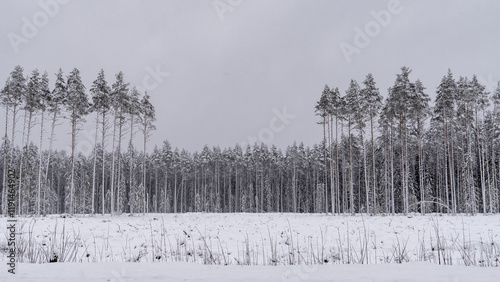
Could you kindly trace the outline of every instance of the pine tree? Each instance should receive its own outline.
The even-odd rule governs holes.
[[[481,186],[482,204],[482,209],[483,213],[486,213],[487,204],[486,201],[486,180],[485,163],[484,158],[485,158],[483,134],[481,129],[479,113],[482,112],[483,122],[484,120],[485,109],[489,106],[488,94],[485,90],[485,86],[480,84],[477,79],[476,75],[474,75],[471,81],[471,89],[474,100],[475,131],[475,149],[479,165],[479,178]]]
[[[367,111],[368,116],[370,121],[371,137],[372,163],[372,200],[373,212],[376,213],[377,201],[376,203],[377,184],[375,162],[375,152],[374,135],[374,131],[373,122],[377,115],[382,105],[382,98],[376,85],[372,74],[368,74],[364,82],[363,81],[364,87],[361,91],[361,98],[365,103]],[[365,174],[366,172],[366,160],[365,162]],[[367,192],[367,200],[368,198],[368,190]],[[368,203],[367,201],[367,206],[369,206]],[[362,109],[363,111],[366,109]],[[367,177],[367,175],[364,176]]]
[[[403,210],[406,215],[409,211],[409,201],[410,197],[409,180],[408,148],[407,131],[407,125],[410,101],[412,96],[413,86],[409,79],[410,69],[406,67],[401,67],[401,74],[397,74],[395,83],[389,90],[389,95],[388,99],[390,100],[394,107],[396,115],[399,117],[399,131],[401,151],[401,179],[403,195]]]
[[[168,179],[169,179],[169,171],[171,166],[173,154],[171,146],[169,142],[164,140],[162,148],[162,165],[164,168],[164,184],[163,191],[164,211],[162,212],[171,212],[170,205],[170,195]],[[133,178],[131,178],[130,182],[132,183],[133,182]],[[131,166],[131,170],[132,172],[132,168]]]
[[[47,182],[49,177],[49,168],[51,163],[52,151],[53,142],[55,138],[55,129],[56,123],[66,102],[65,103],[67,97],[66,92],[66,83],[64,79],[63,73],[60,68],[56,76],[55,86],[53,90],[49,95],[47,99],[47,108],[48,112],[52,115],[51,128],[51,132],[47,157],[45,173],[45,178]],[[44,198],[45,198],[49,191],[48,183],[45,186]],[[44,200],[44,205],[47,202]],[[46,213],[45,208],[44,209],[44,213]]]
[[[393,101],[390,99],[386,99],[379,118],[379,124],[382,129],[383,135],[386,151],[385,155],[386,161],[385,159],[386,179],[385,178],[386,185],[385,194],[386,212],[389,213],[395,214],[395,196],[394,173],[394,135],[393,137],[395,116],[396,116]],[[389,180],[389,171],[390,169],[390,181]],[[390,182],[390,192],[388,188]]]
[[[457,110],[457,117],[461,127],[464,133],[465,131],[463,151],[461,177],[463,198],[464,200],[464,211],[473,214],[477,212],[477,188],[474,179],[473,159],[474,159],[472,146],[473,146],[472,130],[474,126],[474,114],[475,100],[476,98],[473,90],[471,81],[465,77],[460,77],[457,86],[457,92],[456,101],[458,109]]]
[[[49,86],[49,80],[47,72],[44,72],[41,78],[40,84],[39,95],[39,100],[38,109],[41,113],[40,133],[39,150],[38,172],[37,191],[37,210],[36,212],[37,216],[40,216],[41,204],[41,196],[42,174],[42,148],[43,142],[44,124],[45,112],[49,103],[49,99],[51,98]]]
[[[329,98],[328,100],[329,104],[328,111],[330,116],[331,132],[330,152],[331,166],[331,193],[332,215],[339,207],[339,193],[340,187],[339,176],[340,178],[339,169],[339,160],[338,127],[338,121],[342,118],[341,113],[341,97],[338,88],[330,89]],[[335,117],[335,162],[333,162],[333,148],[332,150],[333,142],[333,117]]]
[[[81,130],[79,126],[84,120],[84,116],[89,112],[89,103],[88,98],[85,92],[85,87],[82,82],[80,75],[80,71],[75,67],[67,78],[67,95],[65,100],[66,104],[65,103],[66,111],[68,112],[71,123],[71,134],[72,138],[71,145],[71,165],[70,188],[70,195],[69,202],[70,200],[69,213],[74,214],[74,200],[75,178],[75,154],[78,130]]]
[[[18,190],[19,196],[19,206],[22,212],[24,206],[26,211],[29,205],[24,201],[22,201],[23,197],[27,197],[30,191],[24,191],[23,186],[23,172],[25,160],[23,160],[26,154],[28,154],[30,144],[30,140],[31,130],[34,126],[33,117],[40,108],[41,90],[41,81],[40,74],[36,68],[32,73],[27,84],[26,92],[24,94],[24,101],[25,123],[25,127],[27,128],[26,141],[22,140],[23,154],[22,152],[20,160],[19,177],[19,186]],[[29,181],[30,183],[31,174],[27,173],[27,180],[28,184],[26,188],[30,188]],[[23,140],[24,138],[24,132],[23,134]]]
[[[102,68],[96,80],[94,81],[90,91],[92,95],[93,109],[96,113],[96,137],[95,144],[97,144],[97,137],[99,122],[99,116],[101,116],[101,139],[102,161],[101,199],[102,211],[104,214],[105,176],[105,139],[107,127],[107,115],[111,107],[110,90],[105,78],[104,70]],[[96,196],[95,192],[96,178],[97,146],[94,146],[94,161],[92,182],[91,205],[91,213],[95,215],[95,200]]]
[[[417,80],[414,85],[414,87],[410,101],[411,101],[410,108],[410,118],[416,121],[417,126],[416,129],[417,140],[418,154],[418,167],[419,183],[420,199],[421,213],[425,214],[426,197],[425,193],[424,176],[423,158],[422,143],[422,137],[424,130],[423,126],[424,122],[430,113],[430,109],[429,105],[430,99],[428,94],[424,93],[425,88],[419,80]]]
[[[324,157],[323,164],[324,170],[323,174],[324,178],[323,183],[325,186],[327,182],[327,150],[326,127],[329,121],[328,117],[330,104],[329,100],[330,92],[330,88],[326,84],[320,98],[315,107],[315,111],[318,116],[322,119],[318,124],[323,124],[323,151]],[[326,197],[321,197],[326,201],[327,201]],[[326,189],[323,190],[326,191]]]
[[[139,97],[140,95],[137,89],[134,86],[130,92],[128,104],[128,108],[126,113],[129,115],[130,125],[130,136],[128,148],[129,152],[129,186],[128,191],[126,191],[125,195],[129,195],[130,191],[131,183],[136,182],[133,178],[134,152],[133,139],[135,135],[135,131],[134,131],[137,120],[134,118],[139,114],[140,104]]]
[[[350,206],[350,211],[353,215],[355,213],[354,200],[354,174],[353,151],[353,137],[351,133],[356,116],[357,107],[359,107],[360,89],[359,85],[356,81],[351,79],[350,85],[346,92],[346,94],[344,97],[344,105],[345,105],[343,113],[347,120],[348,124],[349,161],[349,167],[348,165],[349,175],[349,193],[350,201],[349,208]]]
[[[450,69],[448,70],[448,74],[442,78],[441,82],[437,89],[436,96],[433,119],[442,124],[443,134],[444,168],[444,183],[445,187],[444,191],[446,198],[446,206],[450,205],[449,194],[451,189],[451,209],[454,214],[458,210],[456,209],[457,203],[455,185],[454,153],[452,124],[451,124],[454,114],[454,101],[457,96],[457,86]],[[448,182],[450,182],[450,189],[448,189]]]
[[[129,83],[124,83],[124,76],[122,72],[120,72],[116,75],[116,79],[111,88],[111,94],[112,106],[114,110],[113,137],[113,146],[112,169],[110,193],[111,193],[111,213],[115,212],[114,202],[115,203],[114,193],[115,183],[117,183],[117,195],[118,211],[121,212],[120,200],[121,188],[121,151],[122,129],[125,122],[127,111],[129,108],[129,102],[128,91]],[[116,127],[118,125],[118,142],[116,152],[114,150]],[[118,175],[115,177],[115,157],[118,164]]]
[[[142,184],[144,191],[145,196],[143,200],[144,202],[143,209],[144,207],[143,213],[147,212],[146,207],[146,156],[147,142],[150,136],[151,131],[155,129],[154,123],[156,120],[155,114],[155,110],[154,106],[150,103],[150,97],[146,92],[140,102],[139,118],[141,126],[141,130],[143,134],[143,161],[142,165],[143,175],[143,180]]]

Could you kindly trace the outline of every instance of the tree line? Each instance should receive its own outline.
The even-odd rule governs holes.
[[[410,81],[410,68],[403,67],[388,91],[387,97],[383,99],[371,74],[367,75],[361,86],[353,79],[343,97],[337,88],[325,87],[315,109],[323,128],[323,162],[328,169],[323,172],[323,183],[327,183],[330,197],[329,207],[332,212],[405,213],[413,212],[486,213],[495,213],[499,211],[500,181],[498,154],[500,142],[500,81],[494,93],[488,93],[475,75],[470,79],[466,77],[454,78],[450,69],[436,89],[436,97],[433,106],[424,86],[420,80]]]
[[[92,103],[88,99],[77,68],[66,79],[59,70],[53,90],[49,89],[47,75],[34,70],[30,77],[24,78],[22,68],[18,66],[11,73],[2,92],[2,103],[6,111],[5,135],[2,153],[3,167],[16,167],[19,174],[17,196],[19,214],[79,213],[83,214],[155,212],[177,213],[182,212],[291,212],[388,214],[417,212],[476,213],[497,213],[500,209],[500,179],[498,150],[500,143],[500,83],[494,93],[488,93],[475,77],[455,79],[449,70],[437,88],[434,106],[421,81],[410,81],[410,69],[403,67],[384,100],[370,73],[360,85],[353,79],[343,96],[338,89],[325,86],[314,109],[323,129],[322,141],[309,147],[295,143],[282,150],[273,145],[257,144],[225,148],[204,146],[200,153],[174,148],[167,140],[147,153],[146,145],[154,125],[155,111],[147,93],[142,94],[125,82],[121,72],[116,75],[114,84],[108,86],[102,69],[90,90]],[[95,146],[89,155],[75,152],[77,135],[86,115],[96,115]],[[72,125],[72,152],[52,149],[56,120],[66,117]],[[23,112],[22,147],[14,146],[17,118]],[[41,134],[39,144],[31,142],[30,133],[36,118]],[[43,149],[44,122],[50,124],[49,147]],[[138,131],[143,135],[142,149],[137,148],[132,140]],[[6,210],[5,189],[2,189],[2,209]],[[2,184],[6,185],[4,172]]]
[[[130,132],[128,152],[133,152],[135,148],[132,141],[135,133],[139,130],[143,135],[143,151],[146,151],[147,142],[154,127],[155,110],[147,93],[141,94],[135,87],[131,88],[124,80],[123,72],[116,74],[114,82],[110,87],[105,79],[104,70],[101,70],[90,88],[91,100],[89,98],[79,70],[75,67],[66,78],[61,69],[56,75],[54,86],[51,91],[47,71],[42,74],[35,68],[26,78],[22,66],[16,66],[7,79],[4,87],[0,92],[0,100],[5,110],[5,130],[2,154],[2,212],[6,216],[8,205],[6,171],[13,168],[16,172],[16,214],[78,213],[96,213],[99,209],[104,213],[107,202],[111,213],[122,211],[125,192],[119,182],[123,180],[123,172],[126,165],[122,163],[123,143],[127,141],[126,131]],[[95,114],[96,130],[92,156],[85,156],[76,152],[77,138],[86,117],[91,114]],[[68,120],[71,126],[71,153],[52,149],[55,136],[55,128],[63,118]],[[131,194],[144,194],[146,179],[145,167],[146,159],[143,153],[142,164],[143,176],[137,175],[127,192]],[[22,125],[21,146],[16,146],[17,129],[22,113]],[[36,125],[40,127],[39,141],[35,144],[32,139],[31,132]],[[44,135],[46,126],[50,127],[49,146],[44,151]],[[90,172],[83,169],[90,162]],[[111,151],[107,154],[106,147],[111,147]],[[110,143],[108,135],[112,135]],[[131,170],[134,163],[130,162]]]

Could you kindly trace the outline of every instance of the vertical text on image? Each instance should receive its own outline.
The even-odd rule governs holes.
[[[8,213],[7,226],[7,239],[8,253],[7,258],[8,272],[12,274],[16,274],[16,230],[17,220],[15,217],[15,198],[16,176],[16,171],[13,169],[8,169],[7,178],[8,189],[7,198]]]

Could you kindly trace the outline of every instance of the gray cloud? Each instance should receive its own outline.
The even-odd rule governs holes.
[[[20,64],[27,74],[34,68],[49,71],[52,85],[55,73],[60,66],[67,74],[74,66],[79,68],[88,88],[103,67],[109,83],[113,82],[114,74],[121,70],[132,85],[142,86],[149,69],[161,65],[161,70],[170,74],[149,92],[157,109],[157,130],[153,135],[151,144],[160,144],[166,138],[175,146],[199,151],[204,144],[227,147],[256,135],[267,127],[275,109],[286,108],[297,117],[282,131],[274,135],[273,142],[282,148],[295,140],[310,145],[321,140],[322,130],[316,123],[313,107],[326,83],[344,92],[351,78],[361,81],[367,73],[372,73],[384,96],[402,65],[413,68],[412,79],[419,78],[432,96],[438,83],[450,66],[456,76],[477,74],[485,78],[498,78],[500,37],[498,33],[500,3],[496,1],[401,1],[402,12],[392,17],[390,23],[371,39],[369,45],[347,63],[339,46],[343,41],[352,44],[356,27],[363,29],[367,23],[374,20],[371,12],[386,9],[389,1],[269,1],[245,0],[226,13],[222,22],[211,1],[90,1],[74,0],[59,7],[59,11],[25,44],[20,44],[18,54],[14,51],[8,37],[9,32],[22,35],[23,17],[33,21],[33,16],[43,10],[37,1],[2,1],[0,15],[0,57],[2,62],[0,77],[3,82],[15,65]],[[64,144],[69,142],[68,127],[60,127],[57,141]],[[93,132],[92,115],[85,128]]]

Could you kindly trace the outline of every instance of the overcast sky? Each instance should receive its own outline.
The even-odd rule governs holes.
[[[313,111],[325,84],[337,88],[344,94],[351,78],[361,83],[367,73],[372,73],[381,92],[385,96],[401,66],[412,68],[411,80],[420,79],[432,97],[443,75],[451,68],[455,77],[476,75],[491,90],[500,78],[500,1],[351,1],[234,0],[164,1],[18,1],[2,0],[0,12],[0,80],[2,84],[17,63],[23,67],[27,76],[34,68],[49,72],[52,88],[57,70],[61,67],[66,75],[75,67],[79,69],[88,90],[102,67],[111,86],[116,72],[123,71],[127,81],[133,85],[147,89],[156,108],[157,129],[152,136],[150,146],[159,145],[167,138],[174,147],[200,151],[204,145],[225,147],[258,139],[284,148],[296,141],[311,145],[322,140],[322,129]],[[94,129],[92,114],[80,135],[81,144],[91,142]],[[57,132],[59,148],[69,145],[69,126],[60,126]]]

